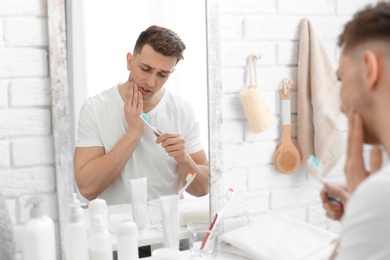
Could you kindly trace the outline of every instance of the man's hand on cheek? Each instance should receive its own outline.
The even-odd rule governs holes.
[[[142,120],[139,116],[142,114],[143,110],[143,103],[142,94],[138,91],[138,87],[133,81],[131,82],[130,82],[126,90],[126,95],[124,108],[124,112],[127,124],[128,124],[128,130],[133,129],[131,130],[136,130],[138,132],[143,132],[144,126],[144,124]]]
[[[348,113],[348,133],[347,156],[346,161],[344,169],[347,181],[347,185],[349,193],[352,194],[358,185],[368,177],[369,173],[365,168],[364,164],[363,151],[364,140],[363,123],[360,115],[355,112]]]

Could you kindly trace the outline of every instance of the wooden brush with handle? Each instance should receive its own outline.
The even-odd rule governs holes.
[[[273,159],[273,163],[275,168],[280,172],[284,174],[289,174],[295,172],[300,168],[301,162],[301,156],[299,151],[292,142],[291,137],[291,128],[290,101],[291,97],[290,88],[291,80],[285,79],[281,90],[282,112],[283,139],[281,144],[275,152]]]

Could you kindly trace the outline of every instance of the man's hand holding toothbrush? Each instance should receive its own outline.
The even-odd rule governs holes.
[[[191,154],[191,155],[187,153],[186,148],[186,141],[184,137],[179,133],[164,133],[155,126],[153,126],[148,122],[149,118],[145,113],[141,113],[139,117],[143,120],[146,125],[153,131],[157,138],[155,142],[161,145],[163,149],[165,149],[166,153],[176,161],[178,165],[178,169],[180,173],[181,184],[184,186],[186,183],[186,179],[188,172],[194,172],[198,173],[198,177],[191,186],[186,189],[191,194],[197,196],[202,196],[208,194],[208,189],[209,171],[207,157],[204,150]]]
[[[187,174],[190,172],[194,172],[198,175],[193,182],[186,190],[189,193],[195,196],[202,196],[207,194],[208,190],[204,189],[204,187],[208,187],[209,176],[208,171],[209,171],[207,158],[203,150],[199,152],[189,155],[186,151],[186,142],[183,136],[179,133],[164,133],[156,139],[156,143],[161,145],[165,150],[168,155],[173,158],[178,164],[179,171],[181,176],[181,184],[185,186]]]
[[[349,194],[352,194],[356,187],[370,175],[376,172],[381,168],[382,162],[382,155],[380,145],[373,145],[370,155],[370,171],[366,170],[364,165],[363,150],[364,139],[363,138],[363,126],[359,115],[355,113],[351,113],[348,118],[349,120],[348,142],[347,151],[347,157],[344,169],[347,181],[347,184],[337,183],[325,183],[325,186],[322,190],[320,195],[322,200],[323,207],[326,211],[326,215],[333,220],[340,220],[344,214],[344,208],[348,201]],[[329,200],[326,195],[325,190],[329,193],[337,197],[341,200],[341,204],[335,203]]]
[[[326,212],[326,216],[331,219],[336,220],[340,220],[341,218],[344,214],[344,205],[346,205],[348,198],[349,195],[346,188],[346,184],[342,183],[334,183],[326,182],[320,193],[321,200],[324,208]],[[341,204],[330,200],[326,194],[326,192],[327,192],[336,197],[340,200]]]

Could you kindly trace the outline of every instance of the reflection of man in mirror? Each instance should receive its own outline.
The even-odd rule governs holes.
[[[389,156],[390,152],[390,120],[389,115],[390,105],[390,3],[384,2],[358,12],[351,21],[347,23],[339,39],[341,54],[337,74],[342,83],[341,90],[342,111],[348,116],[349,125],[348,130],[348,143],[345,167],[346,187],[326,184],[325,188],[331,193],[341,198],[342,205],[329,201],[321,192],[323,204],[328,216],[334,219],[341,219],[341,231],[339,247],[333,256],[337,259],[390,259],[390,166],[381,167],[381,145]],[[364,143],[373,144],[370,161],[370,171],[366,170],[364,159]]]
[[[196,177],[192,183],[187,189],[188,193],[195,196],[202,196],[208,193],[209,168],[207,158],[200,141],[200,128],[192,107],[183,99],[170,93],[164,86],[166,82],[178,63],[183,57],[185,46],[177,34],[170,30],[159,26],[151,26],[139,35],[132,54],[127,52],[127,68],[130,72],[128,80],[124,83],[120,83],[86,100],[80,112],[78,131],[78,138],[74,155],[75,177],[80,194],[90,200],[99,197],[105,199],[109,205],[116,204],[131,203],[129,189],[129,179],[142,177],[146,176],[148,185],[148,200],[156,199],[162,195],[175,194],[186,182],[186,177],[191,171],[196,173]],[[142,113],[147,114],[149,123],[164,133],[158,138],[153,131],[147,127],[140,117]]]

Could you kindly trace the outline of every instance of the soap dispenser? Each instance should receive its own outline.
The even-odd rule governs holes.
[[[107,229],[102,216],[98,214],[93,216],[89,238],[89,250],[90,260],[113,260],[113,256],[111,242],[111,238],[109,233]]]
[[[84,218],[84,211],[81,207],[76,195],[74,192],[73,197],[73,201],[70,207],[70,217],[66,226],[65,231],[65,254],[67,260],[89,260],[88,241],[87,234],[87,230]]]
[[[41,204],[45,199],[42,197],[32,197],[27,200],[25,206],[28,207],[32,206],[30,213],[30,220],[26,222],[23,228],[23,260],[51,260],[56,259],[55,232],[53,220],[48,216],[44,214],[42,209]]]

